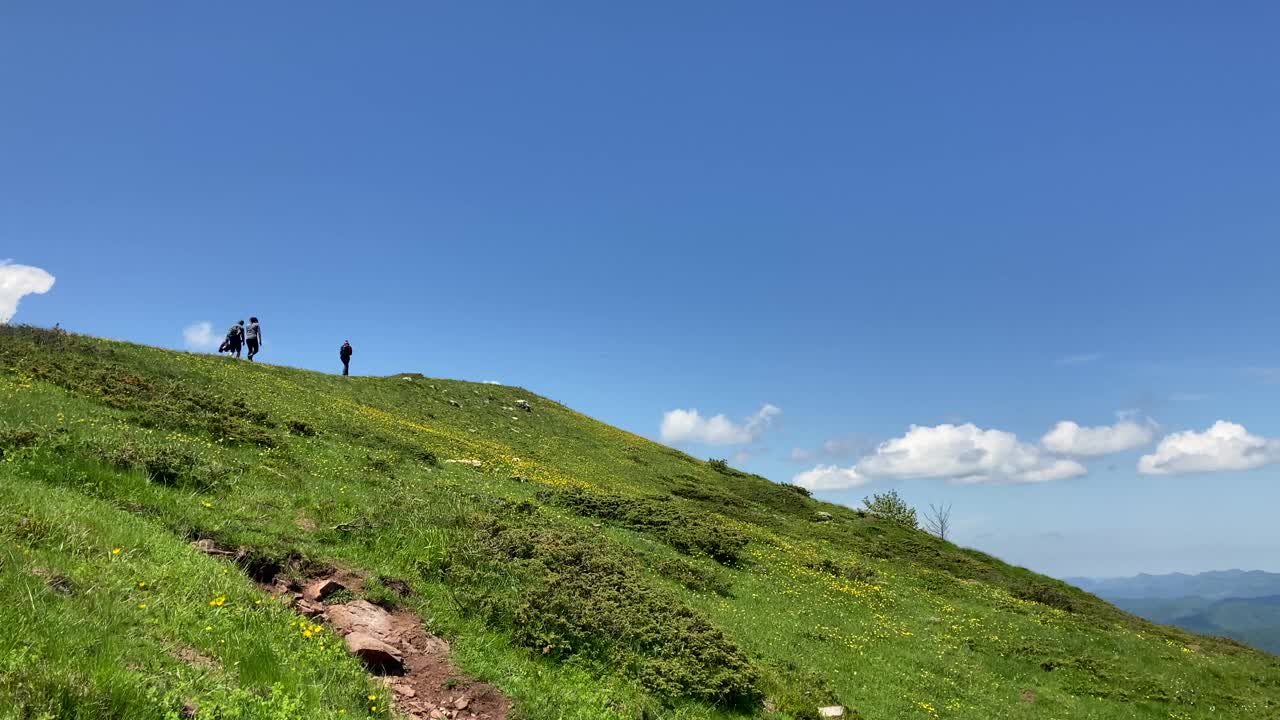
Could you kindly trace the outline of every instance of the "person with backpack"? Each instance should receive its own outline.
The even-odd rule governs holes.
[[[219,349],[219,352],[226,352],[234,357],[239,358],[241,353],[242,342],[244,337],[244,321],[242,320],[230,328],[222,345]]]
[[[251,317],[247,328],[245,331],[245,343],[247,347],[247,359],[252,362],[255,355],[259,352],[262,342],[261,328],[257,317]]]
[[[349,376],[349,364],[353,351],[352,347],[348,341],[344,341],[343,345],[341,346],[339,355],[343,365],[343,376]]]

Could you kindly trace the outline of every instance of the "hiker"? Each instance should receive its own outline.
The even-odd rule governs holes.
[[[242,342],[244,337],[244,321],[242,320],[230,328],[222,344],[219,349],[219,353],[226,352],[237,358],[240,358]]]
[[[245,342],[248,350],[247,357],[249,361],[253,361],[255,355],[259,352],[262,341],[261,330],[257,317],[251,317],[247,328],[245,331]]]
[[[348,341],[344,341],[343,345],[341,346],[339,355],[343,365],[343,376],[349,376],[349,364],[353,351],[352,347]]]

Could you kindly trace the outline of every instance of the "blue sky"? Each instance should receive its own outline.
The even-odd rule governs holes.
[[[186,328],[207,320],[215,333],[252,314],[264,321],[263,361],[337,371],[337,345],[350,338],[357,374],[408,372],[519,384],[646,436],[674,443],[701,457],[724,457],[777,480],[810,482],[828,499],[856,505],[866,493],[896,488],[913,504],[953,503],[958,541],[1052,574],[1104,575],[1240,567],[1280,571],[1272,510],[1280,501],[1280,353],[1276,317],[1280,174],[1280,9],[1271,3],[1000,3],[783,6],[775,3],[380,3],[375,7],[320,2],[288,10],[245,3],[7,4],[0,12],[0,260],[0,306],[22,295],[14,320],[181,349]],[[1099,430],[1042,437],[1063,420]]]

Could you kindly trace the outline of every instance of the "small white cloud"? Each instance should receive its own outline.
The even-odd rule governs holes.
[[[482,382],[484,383],[482,384],[498,385],[503,384],[499,381],[493,380],[487,380]]]
[[[1100,353],[1082,353],[1061,357],[1056,360],[1056,364],[1066,366],[1086,364],[1098,361],[1104,356]]]
[[[859,475],[875,478],[911,479],[918,478],[943,478],[962,483],[1008,482],[1013,483],[1033,483],[1072,478],[1086,473],[1084,466],[1075,461],[1050,456],[1037,446],[1021,442],[1013,433],[997,430],[986,430],[969,423],[961,425],[946,424],[930,427],[912,426],[904,436],[884,442],[870,455],[860,460],[854,468]]]
[[[1251,434],[1240,424],[1219,420],[1204,432],[1188,431],[1174,433],[1164,438],[1153,453],[1142,456],[1138,464],[1138,471],[1143,474],[1169,474],[1249,470],[1280,461],[1280,440],[1263,438]]]
[[[19,301],[25,296],[31,294],[44,294],[52,288],[55,282],[54,276],[40,268],[25,265],[11,264],[11,260],[2,260],[0,264],[0,323],[8,323],[17,312]]]
[[[214,333],[211,321],[202,321],[186,326],[183,330],[184,345],[187,349],[195,351],[210,350],[216,349],[220,342],[218,338]]]
[[[811,469],[797,474],[792,479],[793,484],[813,491],[846,489],[866,484],[872,480],[861,475],[852,467],[842,468],[835,465],[818,465]]]
[[[1150,418],[1140,422],[1131,417],[1123,417],[1116,423],[1109,426],[1083,427],[1072,421],[1061,421],[1042,437],[1041,444],[1045,449],[1057,454],[1085,457],[1111,454],[1148,445],[1155,440],[1158,427]]]
[[[782,412],[780,408],[766,403],[756,412],[744,419],[743,423],[737,423],[722,414],[707,418],[701,415],[697,409],[678,409],[664,413],[660,428],[661,441],[668,444],[699,443],[711,445],[738,445],[753,442],[763,433]]]

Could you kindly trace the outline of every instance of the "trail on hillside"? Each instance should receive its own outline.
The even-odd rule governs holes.
[[[449,645],[446,641],[426,631],[420,616],[404,609],[388,610],[358,597],[363,590],[363,575],[349,571],[332,571],[310,579],[305,585],[291,584],[280,577],[276,568],[263,571],[250,568],[250,573],[262,588],[291,605],[302,618],[324,624],[343,637],[348,651],[361,660],[369,673],[381,679],[388,689],[388,699],[401,713],[415,720],[506,720],[513,704],[501,691],[462,672],[451,662]],[[232,551],[218,546],[210,540],[199,540],[192,545],[210,556],[227,558],[241,563],[249,554],[243,549]]]

